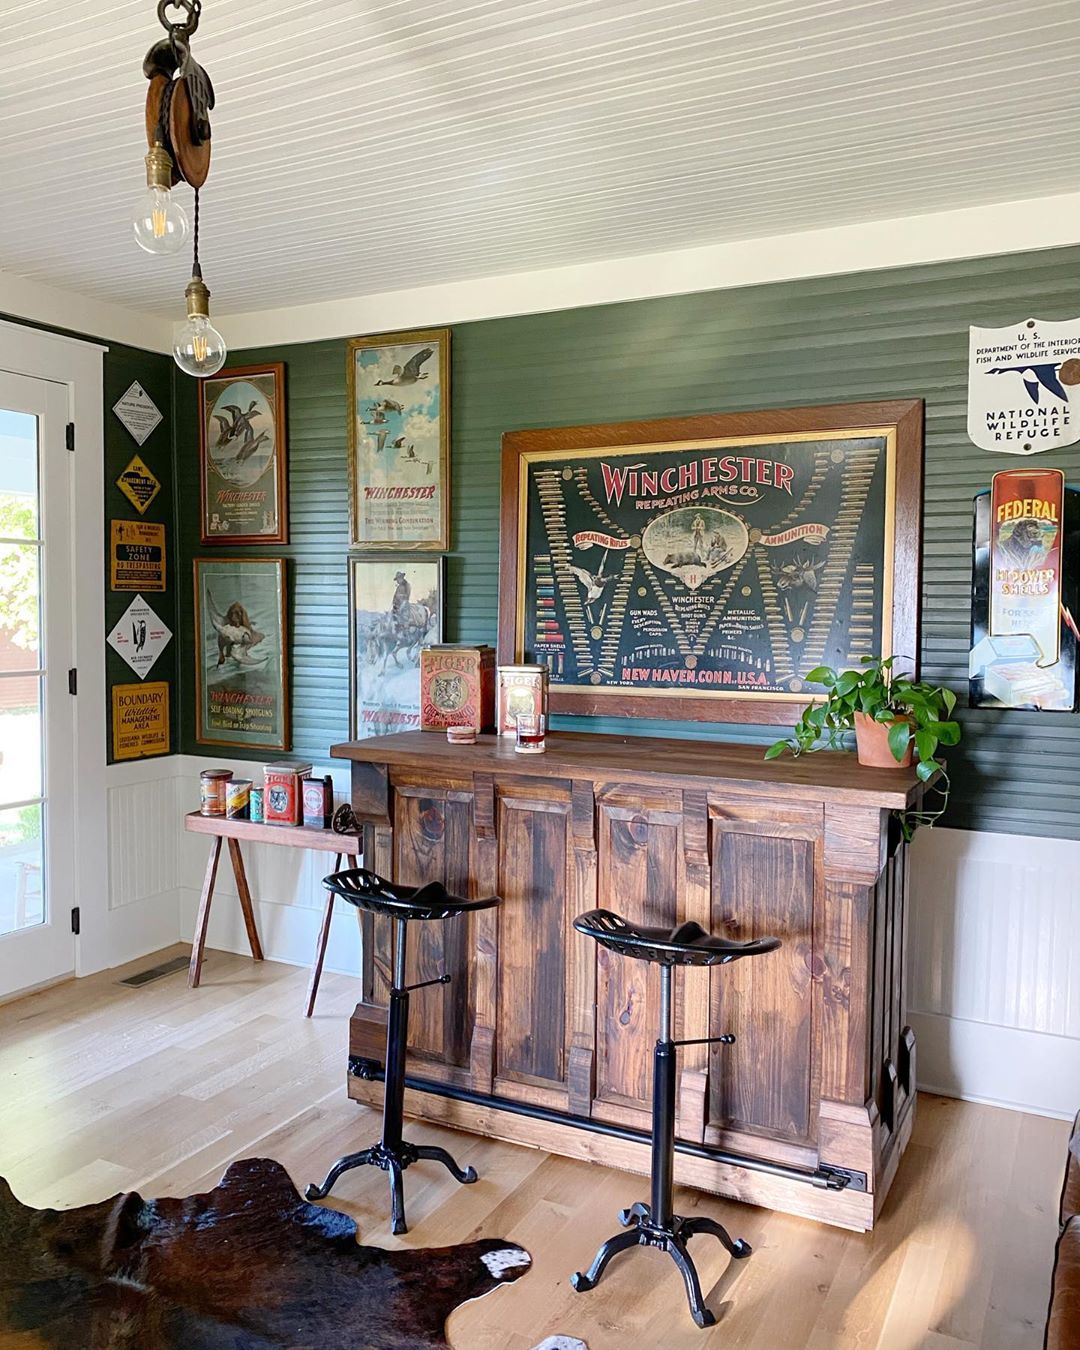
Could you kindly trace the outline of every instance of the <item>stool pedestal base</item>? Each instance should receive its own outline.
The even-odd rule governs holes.
[[[721,1224],[705,1216],[686,1218],[673,1215],[666,1224],[653,1223],[650,1207],[642,1203],[636,1203],[620,1213],[619,1218],[627,1230],[614,1236],[600,1247],[587,1273],[577,1272],[571,1276],[572,1287],[578,1292],[586,1292],[594,1288],[613,1257],[636,1246],[652,1246],[667,1252],[673,1259],[683,1278],[692,1315],[696,1324],[702,1329],[715,1324],[716,1317],[705,1305],[696,1268],[687,1246],[688,1239],[701,1233],[717,1237],[734,1259],[749,1257],[753,1249],[746,1241],[733,1239]]]
[[[376,1166],[389,1173],[391,1192],[391,1225],[394,1235],[405,1234],[408,1230],[404,1215],[403,1174],[406,1168],[416,1161],[440,1161],[458,1181],[464,1184],[472,1184],[479,1178],[474,1168],[461,1169],[447,1150],[435,1146],[415,1145],[403,1140],[393,1147],[378,1143],[366,1149],[344,1156],[333,1164],[323,1182],[319,1185],[309,1184],[304,1191],[305,1198],[312,1202],[324,1199],[343,1173],[367,1165]]]
[[[440,1147],[413,1144],[403,1139],[405,1078],[410,986],[405,985],[406,920],[398,918],[396,922],[394,981],[390,993],[388,1012],[382,1134],[380,1141],[371,1147],[344,1156],[334,1163],[321,1184],[309,1184],[303,1193],[309,1201],[323,1200],[343,1173],[369,1164],[388,1172],[391,1189],[391,1225],[394,1235],[406,1234],[403,1189],[403,1173],[413,1162],[430,1160],[442,1163],[459,1182],[470,1185],[478,1180],[477,1172],[470,1166],[462,1170],[449,1152]],[[444,976],[426,983],[445,983],[449,977]]]

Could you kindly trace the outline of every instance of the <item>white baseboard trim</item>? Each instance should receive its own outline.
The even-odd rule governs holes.
[[[961,1099],[1071,1121],[1080,1107],[1080,1039],[912,1011],[907,1018],[916,1035],[918,1085],[921,1090]]]

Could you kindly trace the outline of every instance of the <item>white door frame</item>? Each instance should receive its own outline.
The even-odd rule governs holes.
[[[75,974],[84,975],[111,965],[108,952],[109,870],[107,798],[107,726],[105,696],[103,353],[108,349],[100,345],[0,320],[0,370],[66,385],[69,417],[76,427],[72,487],[72,557],[75,592],[72,596],[74,663],[78,671],[78,692],[71,760],[75,805],[71,826],[73,892],[70,903],[81,910],[81,934],[75,943]],[[53,897],[53,904],[66,908],[64,897]]]

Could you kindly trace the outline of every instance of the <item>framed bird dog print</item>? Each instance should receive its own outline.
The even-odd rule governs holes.
[[[449,509],[449,328],[349,339],[347,354],[349,438],[351,547],[362,550],[417,549],[445,552],[450,546]]]
[[[917,663],[923,404],[914,400],[697,416],[653,421],[512,432],[503,437],[498,660],[547,663],[551,712],[711,721],[791,722],[820,689],[806,681],[807,673],[822,664],[843,668],[872,655],[898,655],[913,671]]]
[[[287,435],[284,394],[284,364],[270,364],[226,369],[199,384],[201,528],[201,544],[288,543],[287,466]]]
[[[196,739],[199,743],[277,750],[290,748],[285,560],[276,558],[219,558],[195,559]]]

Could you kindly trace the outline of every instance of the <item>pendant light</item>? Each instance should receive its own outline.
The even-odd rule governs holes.
[[[172,160],[160,142],[155,142],[145,157],[147,191],[137,203],[133,215],[134,236],[138,245],[147,252],[154,255],[174,254],[183,247],[189,232],[188,216],[183,207],[171,195]]]
[[[146,252],[156,255],[175,254],[191,236],[193,255],[192,275],[185,292],[186,322],[177,329],[172,347],[177,367],[195,378],[207,378],[223,368],[227,355],[225,340],[209,320],[210,291],[204,281],[200,257],[200,191],[209,172],[211,132],[209,114],[216,100],[208,74],[191,56],[190,39],[198,27],[203,0],[158,0],[157,17],[168,35],[151,48],[143,63],[143,73],[150,82],[146,104],[146,126],[149,149],[145,159],[147,188],[133,215],[135,240]],[[194,189],[194,226],[190,229],[186,210],[171,197],[173,187],[183,181]],[[169,10],[182,12],[182,22],[172,22],[166,17]]]

